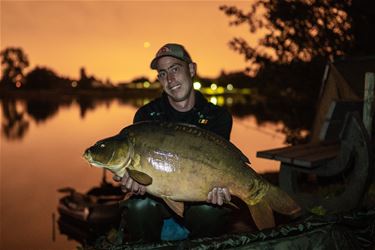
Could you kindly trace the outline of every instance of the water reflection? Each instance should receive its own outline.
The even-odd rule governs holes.
[[[61,105],[62,104],[57,101],[53,100],[45,100],[41,99],[43,100],[30,100],[26,101],[26,110],[29,115],[38,123],[41,123],[46,121],[57,113]]]
[[[73,104],[78,104],[81,119],[84,119],[88,112],[92,112],[98,107],[102,105],[109,107],[114,100],[117,100],[120,104],[132,106],[138,108],[146,104],[160,94],[156,92],[151,95],[142,95],[128,96],[123,98],[103,95],[96,96],[86,95],[69,95],[65,96],[51,95],[36,96],[25,98],[5,98],[1,100],[2,106],[3,121],[1,127],[3,136],[9,140],[21,140],[26,134],[31,120],[35,121],[37,124],[45,122],[55,116],[62,107],[69,107]],[[294,144],[305,142],[308,138],[308,128],[305,124],[312,124],[312,117],[310,113],[305,111],[310,109],[302,105],[298,105],[285,99],[280,98],[276,99],[262,98],[257,95],[227,94],[221,95],[206,95],[207,100],[215,104],[226,107],[230,111],[234,117],[240,118],[244,118],[248,116],[254,116],[258,125],[269,123],[282,123],[283,127],[278,131],[286,135],[285,143]]]
[[[83,119],[88,111],[90,110],[94,110],[97,104],[95,100],[92,98],[84,96],[83,96],[76,98],[76,102],[78,103],[80,110],[80,117]]]
[[[16,100],[3,100],[1,104],[2,106],[2,132],[6,137],[7,139],[12,140],[20,139],[24,136],[27,131],[29,127],[29,122],[25,117],[25,110],[21,110],[17,109],[17,104]]]
[[[138,108],[150,102],[153,98],[148,96],[135,96],[131,98],[97,97],[94,98],[90,96],[66,96],[62,97],[51,95],[40,98],[36,97],[30,98],[5,98],[1,100],[2,108],[3,121],[1,130],[4,137],[10,140],[22,139],[26,135],[31,119],[37,123],[43,123],[57,115],[59,111],[62,107],[69,107],[74,103],[78,104],[81,118],[83,120],[89,111],[93,111],[100,105],[110,106],[114,99],[116,99],[122,104],[131,105]],[[254,102],[249,96],[239,95],[222,95],[218,96],[207,96],[207,99],[211,102],[218,105],[227,107],[235,117],[242,117],[253,114],[258,110],[253,106]]]

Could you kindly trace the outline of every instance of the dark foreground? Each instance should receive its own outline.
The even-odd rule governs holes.
[[[375,208],[363,210],[350,213],[327,216],[310,216],[301,221],[277,227],[278,228],[249,233],[241,233],[224,235],[220,237],[203,238],[180,241],[151,243],[147,244],[143,243],[122,243],[116,239],[115,234],[99,237],[93,246],[86,247],[85,249],[111,249],[115,250],[130,249],[260,249],[335,249],[339,250],[346,249],[374,249],[375,234]]]
[[[338,249],[375,249],[375,185],[373,184],[363,200],[361,208],[350,212],[333,214],[322,214],[318,215],[308,212],[299,218],[293,220],[279,214],[275,214],[276,222],[278,226],[275,228],[258,231],[250,224],[243,223],[235,224],[228,234],[217,237],[211,237],[191,239],[179,241],[167,241],[150,243],[138,242],[129,242],[124,232],[117,230],[120,228],[118,223],[111,224],[105,223],[106,227],[98,226],[97,228],[83,224],[71,224],[60,216],[60,232],[66,234],[71,238],[74,238],[82,244],[83,248],[88,250],[99,249],[111,249],[115,250],[130,249],[260,249]],[[267,173],[262,176],[277,186],[277,173]],[[249,216],[244,215],[239,221],[247,221]],[[117,215],[114,221],[121,221]],[[109,184],[105,184],[109,188],[114,187]],[[99,190],[103,191],[103,185]]]

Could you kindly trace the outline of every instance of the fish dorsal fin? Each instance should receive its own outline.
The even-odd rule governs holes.
[[[132,170],[128,168],[126,168],[127,172],[128,172],[129,176],[137,182],[145,186],[152,184],[152,177],[142,172],[136,170]]]
[[[252,205],[248,206],[252,217],[258,229],[261,230],[268,228],[272,228],[275,227],[275,222],[272,209],[271,208],[266,201],[262,200],[261,201],[254,205]]]
[[[168,198],[163,198],[163,199],[168,206],[178,215],[181,217],[183,217],[184,209],[184,203],[182,202],[174,201]]]

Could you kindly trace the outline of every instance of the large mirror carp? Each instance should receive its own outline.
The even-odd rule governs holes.
[[[132,178],[139,183],[145,185],[148,193],[161,198],[179,215],[183,217],[183,201],[198,202],[206,201],[208,193],[215,187],[226,187],[232,195],[239,197],[247,204],[254,221],[259,229],[270,228],[275,226],[272,210],[287,215],[295,215],[300,211],[300,207],[282,190],[266,181],[250,167],[248,158],[236,147],[231,143],[223,138],[209,131],[188,124],[157,122],[140,122],[124,128],[119,134],[99,141],[85,151],[84,157],[91,165],[109,170],[116,175],[121,176],[127,171]]]

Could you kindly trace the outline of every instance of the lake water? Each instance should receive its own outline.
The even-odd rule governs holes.
[[[99,139],[115,134],[124,127],[131,124],[136,110],[145,100],[136,100],[125,102],[114,99],[103,100],[94,102],[87,101],[69,101],[54,106],[51,102],[37,101],[31,104],[24,100],[17,99],[10,102],[1,100],[2,108],[0,112],[2,128],[0,149],[1,157],[0,186],[1,214],[0,249],[75,249],[80,243],[69,239],[67,235],[61,234],[56,223],[59,216],[57,210],[58,199],[63,195],[56,190],[63,187],[72,187],[78,191],[85,192],[100,183],[102,175],[101,169],[92,168],[80,157],[85,149]],[[285,136],[279,132],[282,124],[265,124],[259,127],[254,116],[234,117],[231,141],[249,157],[255,170],[260,173],[264,172],[277,171],[279,167],[277,162],[255,158],[256,151],[284,146]]]

